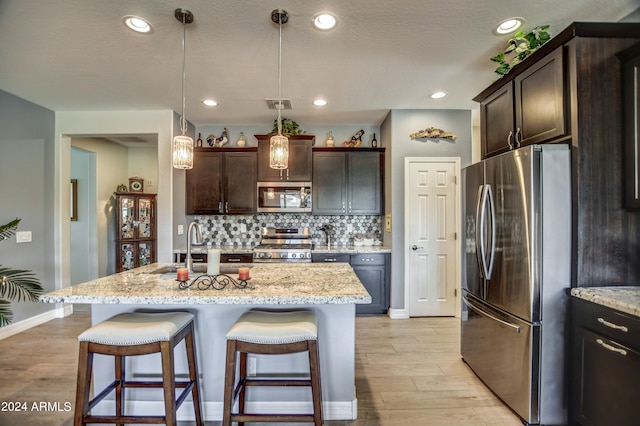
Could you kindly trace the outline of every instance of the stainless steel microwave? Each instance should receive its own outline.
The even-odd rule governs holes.
[[[257,212],[264,212],[295,213],[298,212],[311,212],[311,182],[257,182]]]

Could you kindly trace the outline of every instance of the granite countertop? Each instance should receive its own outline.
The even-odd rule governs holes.
[[[312,251],[312,253],[377,253],[391,253],[391,248],[383,246],[355,246],[351,245],[347,246],[337,246],[333,245],[329,247],[325,245],[315,245]]]
[[[312,253],[347,253],[351,254],[362,253],[391,253],[391,248],[383,246],[355,246],[351,245],[347,246],[338,246],[332,245],[330,248],[325,245],[316,245],[313,246]],[[252,254],[254,246],[238,246],[229,245],[225,246],[194,246],[191,253],[207,253],[208,249],[217,249],[224,253]],[[186,248],[172,250],[175,253],[186,253]]]
[[[209,289],[200,291],[194,287],[189,290],[180,290],[174,274],[161,274],[156,272],[174,264],[166,263],[156,263],[105,277],[44,294],[39,299],[43,303],[127,304],[253,304],[268,305],[347,304],[371,304],[371,297],[349,265],[345,263],[326,264],[322,263],[273,263],[251,264],[251,277],[245,288],[237,288],[231,283],[221,290]],[[237,269],[237,265],[222,264],[220,269],[224,271],[226,267]],[[230,273],[233,278],[237,280],[237,275]],[[192,279],[197,276],[192,274]]]
[[[640,317],[640,287],[636,286],[615,286],[611,287],[583,287],[571,289],[571,295],[591,302],[605,306],[633,315]]]

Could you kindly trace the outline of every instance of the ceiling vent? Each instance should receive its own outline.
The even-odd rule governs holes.
[[[268,98],[264,100],[266,101],[269,108],[270,109],[278,110],[277,109],[280,99],[274,98]],[[291,100],[292,99],[281,99],[282,103],[283,109],[288,110],[292,109]]]

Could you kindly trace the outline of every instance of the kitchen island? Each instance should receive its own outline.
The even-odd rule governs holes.
[[[276,264],[252,264],[249,280],[245,288],[238,288],[232,282],[220,290],[213,289],[199,290],[195,285],[188,289],[179,289],[174,273],[167,273],[168,264],[153,264],[41,295],[40,300],[47,303],[79,303],[92,305],[92,323],[96,324],[118,313],[136,311],[185,310],[196,314],[196,342],[205,420],[220,420],[222,416],[223,386],[226,344],[225,334],[242,313],[252,308],[277,309],[311,309],[316,313],[318,320],[318,343],[320,355],[324,416],[326,420],[348,420],[357,418],[357,400],[355,390],[355,305],[371,303],[371,298],[349,264],[280,263]],[[257,389],[248,395],[247,411],[275,412],[290,411],[303,413],[312,411],[310,391],[285,388]],[[306,353],[274,357],[254,356],[257,373],[304,373],[309,368]],[[131,414],[162,411],[163,405],[160,392],[141,389],[128,391],[127,408]],[[160,357],[155,355],[129,357],[126,368],[135,379],[160,377]],[[113,376],[113,359],[97,356],[94,362],[94,377],[97,389],[109,383]],[[176,350],[176,373],[179,378],[186,374],[186,359],[182,342]],[[188,400],[177,413],[180,420],[192,420],[193,411]],[[105,401],[96,413],[105,413],[112,409],[113,401]],[[222,264],[220,271],[224,273],[231,266]],[[228,273],[236,281],[238,274]]]

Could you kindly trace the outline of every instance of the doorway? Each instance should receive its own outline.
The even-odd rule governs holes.
[[[460,170],[460,159],[445,157],[406,157],[405,162],[405,305],[409,310],[409,317],[426,316],[454,316],[458,314],[459,305],[458,300],[460,277],[460,248],[458,238],[460,223],[460,190],[458,185]]]

